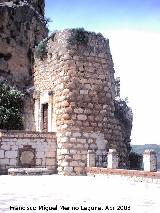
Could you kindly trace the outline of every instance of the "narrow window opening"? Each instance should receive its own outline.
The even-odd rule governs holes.
[[[42,127],[42,131],[47,132],[48,132],[48,103],[44,104],[42,106],[42,116],[43,120]]]

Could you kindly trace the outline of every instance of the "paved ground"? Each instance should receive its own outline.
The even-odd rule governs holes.
[[[134,182],[125,180],[117,176],[107,177],[70,177],[54,175],[52,176],[0,176],[0,213],[4,212],[19,213],[27,212],[31,213],[40,212],[70,213],[78,212],[85,213],[89,212],[124,213],[160,213],[160,184],[156,184],[143,182]],[[66,210],[68,206],[70,210]],[[18,207],[19,210],[14,209]]]

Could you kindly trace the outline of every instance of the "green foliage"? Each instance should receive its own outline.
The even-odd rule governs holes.
[[[75,29],[72,29],[72,33],[69,39],[68,38],[68,43],[72,45],[87,45],[88,41],[88,37],[86,35],[86,30],[85,32],[84,28],[79,28]]]
[[[41,60],[43,60],[47,55],[47,41],[45,40],[39,43],[39,44],[35,49],[35,57]]]
[[[47,25],[52,22],[52,19],[48,17],[44,17],[44,21],[46,25]]]
[[[1,83],[0,86],[0,129],[23,129],[23,127],[22,116],[21,116],[23,108],[23,94],[15,88],[10,86],[5,83]]]
[[[117,77],[115,80],[115,87],[116,97],[120,97],[120,77]]]
[[[132,125],[133,115],[131,108],[127,105],[128,100],[126,97],[125,100],[121,99],[116,100],[114,101],[115,111],[115,116],[124,123],[126,123],[128,125]]]
[[[42,60],[46,57],[47,57],[48,50],[47,49],[47,43],[49,39],[52,39],[54,42],[54,38],[57,32],[57,30],[53,31],[50,35],[51,36],[49,36],[39,43],[37,47],[36,45],[35,52],[35,57],[41,60]]]
[[[142,164],[143,156],[135,152],[131,152],[129,155],[130,169],[141,169],[142,168]]]

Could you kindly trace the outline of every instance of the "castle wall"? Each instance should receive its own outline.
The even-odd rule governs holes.
[[[85,32],[85,37],[89,39],[87,45],[81,44],[77,45],[69,44],[68,39],[74,39],[75,31],[73,30],[64,30],[63,32],[59,32],[52,36],[51,37],[46,44],[47,56],[40,60],[36,59],[35,64],[34,83],[35,81],[35,93],[40,95],[35,99],[36,107],[35,113],[38,119],[37,126],[37,130],[41,131],[41,103],[42,97],[48,99],[51,94],[53,104],[51,113],[54,121],[48,121],[56,124],[58,149],[57,153],[58,165],[58,172],[61,174],[83,174],[87,161],[87,153],[88,149],[96,149],[98,155],[112,146],[118,147],[118,152],[123,150],[123,141],[121,127],[114,114],[114,98],[115,94],[114,87],[114,69],[108,41],[103,36],[98,34]]]
[[[1,130],[0,133],[0,172],[5,171],[10,168],[25,167],[31,167],[35,168],[42,167],[47,168],[53,171],[54,172],[56,172],[57,163],[56,158],[56,152],[57,148],[56,137],[55,133],[42,133],[40,134],[36,132],[18,131],[5,131]]]

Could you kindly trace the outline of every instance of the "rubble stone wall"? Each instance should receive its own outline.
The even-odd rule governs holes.
[[[52,114],[54,115],[56,124],[58,149],[57,153],[58,163],[58,172],[61,174],[68,174],[72,175],[77,174],[84,174],[87,162],[87,153],[88,149],[96,149],[98,154],[110,148],[111,145],[115,145],[118,152],[123,151],[126,156],[126,147],[122,147],[123,144],[122,131],[120,124],[114,114],[115,109],[114,104],[115,93],[114,86],[114,71],[112,58],[109,46],[109,41],[99,34],[84,32],[83,37],[87,39],[87,43],[72,43],[68,42],[72,39],[78,42],[76,36],[76,30],[64,30],[53,35],[49,38],[46,44],[46,49],[47,55],[42,60],[36,59],[35,64],[34,82],[35,86],[35,93],[40,95],[34,97],[37,104],[37,108],[35,112],[40,120],[41,120],[40,116],[41,100],[43,96],[46,97],[52,94],[53,109]],[[37,127],[40,128],[39,123]]]
[[[57,165],[56,156],[57,149],[56,134],[54,133],[40,133],[36,132],[18,131],[7,131],[1,130],[0,133],[0,173],[7,171],[8,168],[28,167],[37,168],[42,167],[50,169],[53,173],[56,172]]]

